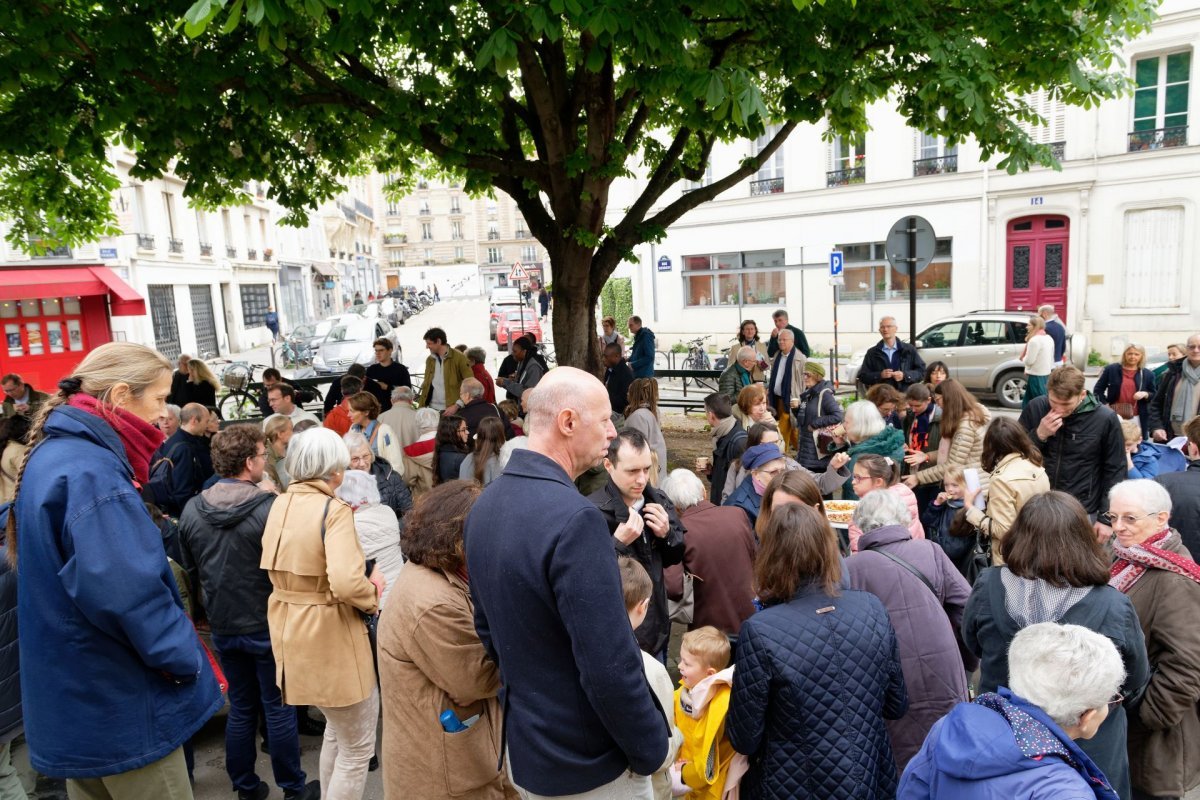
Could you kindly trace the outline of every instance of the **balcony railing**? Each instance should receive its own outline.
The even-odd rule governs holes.
[[[768,179],[751,181],[750,186],[750,192],[751,196],[759,196],[780,193],[784,192],[784,177],[777,177]]]
[[[269,249],[264,249],[263,254],[263,262],[270,262],[272,258],[273,254],[273,250]]]
[[[499,240],[501,235],[497,232],[492,231],[488,233],[487,238],[489,240]]]
[[[515,233],[515,238],[519,239],[523,239],[528,238],[529,235],[527,231],[522,229],[518,229]]]
[[[236,258],[238,253],[236,246],[227,245],[225,249],[228,258]]]
[[[199,245],[200,255],[203,257],[211,257],[213,254],[213,246],[209,243],[201,242]]]
[[[401,245],[407,243],[407,238],[406,234],[385,234],[382,242],[386,245]]]
[[[913,176],[917,177],[929,175],[952,173],[957,173],[957,154],[951,154],[939,157],[917,159],[913,160]]]
[[[428,206],[421,206],[419,209],[419,216],[425,217],[432,216],[431,208]]]
[[[1054,142],[1049,145],[1051,152],[1055,159],[1061,162],[1065,157],[1065,149],[1066,141],[1060,141],[1058,142]]]
[[[1187,146],[1187,125],[1168,127],[1152,130],[1130,132],[1128,136],[1128,152],[1160,149],[1170,147]]]
[[[140,233],[135,235],[137,236],[137,245],[139,250],[155,250],[155,236],[148,234],[142,234]]]
[[[168,249],[170,253],[177,254],[182,254],[183,250],[183,240],[175,237],[169,237],[168,242]]]
[[[257,249],[247,249],[247,260],[257,260]]]
[[[827,187],[844,186],[854,184],[860,184],[865,182],[865,163],[859,163],[858,165],[850,168],[828,171],[827,174]]]

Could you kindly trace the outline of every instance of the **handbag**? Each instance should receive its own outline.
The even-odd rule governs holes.
[[[1120,402],[1111,404],[1112,410],[1118,414],[1122,419],[1129,420],[1137,417],[1136,404]]]
[[[831,454],[842,448],[845,443],[845,426],[841,423],[834,424],[813,429],[811,433],[818,456],[822,458]],[[831,391],[823,388],[817,399],[819,414],[823,401],[823,396]]]
[[[683,572],[683,591],[679,600],[668,599],[668,613],[670,621],[682,624],[691,624],[694,620],[694,609],[695,605],[694,588],[695,575],[685,570]]]

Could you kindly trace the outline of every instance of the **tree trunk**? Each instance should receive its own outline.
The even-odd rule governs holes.
[[[594,374],[599,374],[600,358],[595,311],[600,291],[593,288],[591,273],[593,266],[593,251],[569,247],[567,252],[552,261],[554,293],[553,340],[556,360],[559,365],[573,366]]]

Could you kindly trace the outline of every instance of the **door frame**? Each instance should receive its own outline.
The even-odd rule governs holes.
[[[1069,212],[1048,210],[1036,214],[1020,213],[1005,220],[1002,230],[1003,238],[1004,269],[1003,273],[1004,309],[1014,311],[1017,304],[1011,300],[1013,267],[1012,250],[1014,245],[1029,244],[1031,249],[1030,284],[1031,303],[1029,308],[1023,310],[1035,313],[1038,306],[1045,302],[1053,302],[1056,311],[1065,324],[1070,314],[1070,272],[1071,234],[1076,227]],[[1037,246],[1061,238],[1063,244],[1061,302],[1045,298],[1044,279],[1044,250]],[[1044,226],[1045,222],[1052,219],[1061,219],[1065,224],[1061,234],[1050,234]],[[1032,231],[1012,231],[1014,226],[1027,220],[1033,223]]]

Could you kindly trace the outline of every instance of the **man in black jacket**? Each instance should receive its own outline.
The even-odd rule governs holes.
[[[152,455],[150,467],[150,480],[147,486],[148,499],[170,516],[178,517],[190,499],[199,493],[212,473],[208,439],[206,435],[210,412],[198,403],[189,403],[182,408],[180,414],[180,428]]]
[[[886,316],[880,319],[879,330],[882,340],[867,351],[858,373],[858,380],[868,387],[881,383],[887,383],[903,393],[913,384],[921,382],[924,378],[925,364],[912,344],[906,343],[899,339],[897,335],[898,328],[894,317]]]
[[[1100,404],[1086,388],[1083,372],[1068,364],[1052,372],[1047,385],[1048,394],[1036,398],[1022,411],[1019,420],[1043,455],[1043,464],[1052,488],[1073,495],[1084,507],[1093,522],[1097,537],[1106,542],[1112,533],[1110,527],[1100,519],[1108,510],[1108,493],[1112,487],[1126,478],[1127,470],[1124,440],[1119,417],[1110,409]]]
[[[614,343],[606,345],[602,357],[605,370],[603,381],[609,396],[609,401],[613,412],[623,416],[628,402],[627,396],[629,387],[634,379],[633,371],[624,357],[620,346]]]
[[[412,386],[409,370],[402,363],[393,360],[394,345],[389,339],[381,337],[375,340],[373,345],[376,362],[366,367],[366,376],[365,389],[370,392],[379,400],[382,412],[390,410],[392,404],[391,393],[396,386]]]
[[[670,636],[670,625],[663,568],[682,562],[684,554],[684,529],[670,500],[649,484],[651,453],[648,443],[642,434],[635,430],[624,430],[611,441],[605,463],[610,479],[606,486],[588,497],[601,511],[613,536],[617,554],[633,557],[647,569],[654,587],[646,619],[634,632],[643,651],[664,661]]]
[[[710,426],[713,445],[712,459],[706,474],[710,482],[709,499],[714,505],[720,505],[722,492],[730,466],[739,460],[746,447],[748,435],[740,423],[732,414],[732,405],[728,396],[718,391],[705,397],[704,401],[707,420]]]
[[[1167,489],[1172,501],[1170,526],[1179,532],[1184,545],[1192,555],[1193,559],[1200,558],[1200,416],[1195,416],[1183,426],[1183,432],[1189,439],[1184,451],[1190,462],[1185,471],[1160,474],[1154,480]]]
[[[1149,407],[1149,423],[1154,441],[1165,442],[1182,434],[1185,422],[1200,413],[1200,334],[1195,334],[1187,340],[1185,357],[1169,363]]]
[[[259,489],[267,457],[263,432],[253,424],[234,425],[214,435],[212,449],[214,467],[222,479],[188,503],[180,520],[182,561],[209,619],[214,645],[227,678],[230,707],[226,728],[226,769],[240,800],[263,800],[270,790],[255,773],[256,749],[255,734],[260,708],[265,712],[274,778],[287,799],[315,800],[319,795],[319,782],[308,785],[301,764],[296,712],[282,703],[267,617],[267,603],[273,587],[266,572],[259,567],[262,557],[262,537],[275,495]]]

